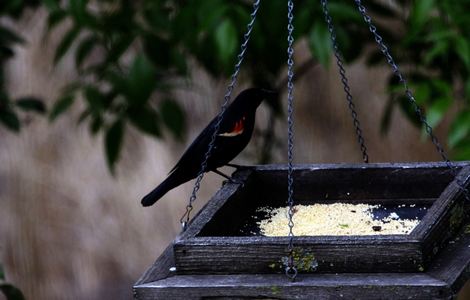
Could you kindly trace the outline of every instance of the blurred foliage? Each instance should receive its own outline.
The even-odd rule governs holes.
[[[459,108],[457,115],[453,118],[447,141],[455,159],[470,159],[470,20],[467,13],[470,1],[432,0],[423,0],[419,1],[400,1],[400,9],[394,10],[394,14],[388,17],[401,22],[397,25],[405,30],[394,32],[395,42],[390,43],[397,62],[403,65],[411,88],[420,107],[425,113],[429,123],[433,128],[440,123],[452,105],[457,104]],[[398,105],[402,110],[416,126],[422,126],[403,94],[403,89],[395,77],[391,76],[389,82],[390,98],[383,119],[382,128],[385,132],[388,127],[393,106]],[[380,55],[376,53],[370,56],[376,58]]]
[[[51,111],[50,118],[55,119],[73,105],[77,94],[82,95],[86,106],[79,121],[88,121],[92,134],[104,131],[107,157],[111,169],[119,155],[119,150],[126,127],[130,125],[145,133],[160,137],[165,126],[178,138],[184,137],[185,119],[184,112],[171,96],[177,78],[188,76],[188,61],[192,60],[202,66],[214,77],[228,77],[233,70],[237,55],[252,9],[252,1],[228,1],[222,0],[200,1],[134,1],[118,0],[98,1],[72,0],[64,2],[49,0],[44,2],[49,10],[48,22],[50,30],[60,24],[66,23],[67,28],[55,54],[56,63],[67,53],[73,53],[80,78],[68,86]],[[261,5],[243,68],[254,85],[275,89],[286,60],[286,9],[284,1],[271,1]],[[314,58],[326,66],[330,63],[330,49],[327,31],[322,22],[311,22],[321,15],[320,7],[304,1],[297,6],[298,15],[295,21],[297,39],[304,37],[308,39]],[[353,19],[354,7],[334,2],[330,9],[336,16],[340,42],[345,46],[344,51],[348,60],[356,59],[366,46],[366,28],[357,24],[362,21],[357,14]],[[270,160],[269,154],[273,140],[273,133],[267,132],[263,149],[267,149],[260,161],[265,162]],[[155,101],[153,93],[159,93],[164,101]],[[365,43],[353,43],[360,38]],[[269,132],[275,127],[269,126]]]
[[[0,22],[0,123],[7,127],[9,129],[16,132],[20,131],[21,125],[19,114],[19,110],[26,113],[30,112],[44,114],[46,109],[42,101],[34,97],[24,97],[16,99],[11,99],[8,94],[5,88],[5,63],[14,56],[14,47],[25,42],[24,40],[12,30]],[[35,7],[39,4],[39,0],[17,0],[13,1],[0,1],[0,18],[18,19],[26,8],[31,7]]]
[[[133,126],[140,131],[160,138],[165,128],[177,138],[185,137],[185,113],[171,95],[180,79],[188,76],[188,61],[193,61],[203,67],[214,77],[227,77],[231,74],[252,7],[252,1],[238,0],[229,1],[223,0],[198,1],[194,0],[97,0],[42,0],[48,11],[48,27],[51,32],[59,25],[65,31],[55,53],[55,62],[59,63],[65,55],[73,55],[79,78],[67,86],[50,111],[49,118],[54,120],[64,113],[77,101],[84,101],[85,107],[78,121],[87,123],[92,134],[104,132],[108,162],[111,170],[119,157],[120,149],[128,125]],[[432,0],[406,1],[398,0],[393,2],[369,1],[365,4],[396,60],[403,68],[419,103],[432,125],[437,125],[454,102],[458,101],[462,108],[453,121],[448,144],[455,149],[457,158],[468,158],[470,154],[470,109],[467,104],[470,97],[470,43],[469,39],[470,21],[465,12],[470,1]],[[242,70],[255,86],[282,89],[286,56],[286,2],[279,0],[262,1]],[[385,62],[353,1],[331,1],[329,7],[336,29],[339,46],[346,62],[351,62],[366,54],[368,64],[375,65]],[[306,40],[312,53],[312,59],[297,67],[296,79],[300,78],[308,67],[318,63],[328,67],[332,56],[329,37],[320,4],[316,1],[296,1],[294,19],[296,41]],[[389,82],[390,96],[381,127],[386,130],[395,107],[400,107],[414,122],[415,116],[403,99],[403,91],[391,75]],[[263,134],[265,140],[260,163],[267,162],[274,140],[272,131],[275,126],[269,126]],[[276,114],[276,107],[272,107],[271,115]]]
[[[6,298],[6,300],[23,300],[25,299],[22,292],[17,288],[11,284],[7,282],[6,281],[5,275],[2,264],[0,262],[0,290]]]

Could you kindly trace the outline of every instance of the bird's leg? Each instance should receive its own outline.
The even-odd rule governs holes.
[[[211,170],[215,173],[227,179],[229,181],[227,182],[238,184],[242,184],[244,183],[240,181],[228,176],[228,175],[225,174],[216,169],[213,169],[215,170]]]

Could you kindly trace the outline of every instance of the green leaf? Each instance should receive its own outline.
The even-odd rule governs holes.
[[[0,45],[5,45],[13,43],[24,43],[24,41],[21,37],[11,30],[2,26],[0,26]]]
[[[66,12],[60,9],[56,9],[58,10],[51,11],[48,16],[47,21],[48,26],[47,27],[48,31],[52,30],[54,28],[62,22],[67,16]]]
[[[89,21],[89,16],[87,12],[86,7],[88,0],[69,0],[69,10],[70,12],[77,24],[82,25],[86,25]]]
[[[465,91],[467,99],[470,99],[470,77],[468,78],[467,79],[467,80],[465,84]]]
[[[70,108],[73,103],[75,98],[73,94],[67,94],[58,99],[52,108],[49,117],[50,121],[54,121],[58,116]]]
[[[143,132],[157,137],[161,136],[159,124],[159,117],[157,113],[153,109],[149,107],[135,107],[128,110],[128,116],[131,122],[135,127]]]
[[[25,111],[31,111],[42,114],[46,113],[46,108],[43,102],[40,100],[36,98],[32,97],[25,97],[23,98],[17,99],[15,102],[16,106]]]
[[[120,58],[126,51],[130,46],[136,37],[133,35],[123,34],[121,35],[117,35],[116,39],[112,41],[111,45],[109,45],[109,49],[106,58],[106,63],[109,64],[113,64],[117,63]]]
[[[85,97],[87,101],[89,108],[90,112],[94,115],[100,114],[105,108],[104,103],[104,96],[99,90],[99,89],[93,86],[87,86],[84,91],[85,93]]]
[[[20,131],[21,125],[19,119],[14,111],[12,110],[8,107],[0,109],[0,122],[2,123],[8,128],[13,131],[18,132]]]
[[[455,49],[460,58],[464,63],[468,71],[469,70],[470,72],[470,41],[464,38],[459,36],[456,41],[456,47]]]
[[[124,123],[122,119],[118,119],[107,131],[105,137],[105,147],[108,166],[112,174],[114,174],[114,170],[115,164],[119,156],[122,146],[124,131]]]
[[[453,157],[456,161],[457,160],[463,161],[470,160],[470,141],[468,140],[466,140],[462,142],[456,147],[455,146]]]
[[[466,110],[459,112],[459,113],[452,123],[451,126],[448,136],[448,142],[450,147],[454,147],[468,135],[470,131],[470,111]]]
[[[216,52],[219,56],[219,61],[226,67],[231,65],[235,56],[238,43],[237,38],[237,31],[235,26],[230,19],[225,19],[217,28],[214,35],[216,48],[217,50]]]
[[[23,300],[25,299],[23,293],[19,289],[12,285],[12,284],[1,281],[0,282],[0,290],[5,296],[7,300]]]
[[[0,263],[0,281],[2,280],[6,280],[5,274],[3,266],[4,265]]]
[[[424,82],[425,83],[416,84],[414,87],[414,97],[417,104],[421,105],[425,103],[429,103],[430,100],[431,102],[431,89],[428,83]],[[399,92],[403,89],[401,85],[397,86]]]
[[[91,135],[96,135],[102,127],[103,125],[103,118],[99,115],[95,115],[97,116],[94,116],[90,124],[90,132],[93,134]]]
[[[156,72],[153,66],[149,60],[143,55],[137,55],[134,60],[130,71],[128,77],[128,99],[129,103],[136,103],[143,104],[147,102],[155,87],[156,83]]]
[[[425,54],[423,59],[424,59],[425,64],[430,64],[435,58],[447,53],[449,45],[445,40],[439,40],[441,41],[437,41],[431,49],[431,50],[426,53]]]
[[[90,54],[93,48],[96,44],[98,40],[95,36],[89,36],[85,38],[79,43],[79,45],[76,50],[75,59],[76,66],[78,69],[89,54]]]
[[[164,123],[171,131],[176,138],[180,139],[184,136],[185,130],[185,121],[186,119],[185,114],[178,103],[170,99],[165,99],[167,100],[162,101],[160,105],[161,116]]]
[[[42,2],[48,9],[52,11],[59,10],[60,8],[59,4],[60,0],[42,0]]]
[[[329,67],[331,49],[331,45],[329,33],[327,27],[321,22],[316,22],[310,32],[309,39],[309,43],[310,49],[314,57],[325,67]]]
[[[65,34],[57,48],[55,53],[54,60],[54,64],[57,64],[60,59],[64,56],[78,36],[80,32],[80,30],[78,27],[74,26]]]
[[[419,31],[420,27],[428,20],[431,14],[431,13],[435,6],[434,4],[434,0],[414,0],[411,12],[410,19],[413,25],[412,26]]]
[[[436,126],[437,126],[442,119],[449,108],[452,102],[451,99],[447,98],[440,98],[433,102],[427,111],[427,120],[430,126],[434,128]]]
[[[353,5],[346,4],[344,3],[333,2],[328,5],[329,7],[330,14],[334,16],[335,19],[342,20],[350,22],[353,21],[358,22],[362,22],[362,18]]]

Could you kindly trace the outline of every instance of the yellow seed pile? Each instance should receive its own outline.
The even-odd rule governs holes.
[[[418,224],[419,220],[409,219],[400,219],[396,213],[391,213],[387,218],[375,220],[371,212],[372,209],[378,207],[378,205],[337,203],[331,204],[298,205],[293,207],[294,213],[293,221],[295,225],[293,230],[295,236],[350,235],[378,235],[401,234],[409,234],[414,228]],[[288,230],[287,207],[272,209],[262,208],[270,217],[258,222],[261,234],[267,236],[288,236]]]

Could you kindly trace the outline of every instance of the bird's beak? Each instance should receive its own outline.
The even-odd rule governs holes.
[[[272,108],[275,113],[276,114],[280,114],[282,110],[280,105],[279,92],[275,90],[262,89],[264,96],[267,101],[267,104]]]
[[[274,90],[262,89],[262,91],[264,94],[267,100],[273,100],[277,98],[278,98],[279,94],[278,92]]]

